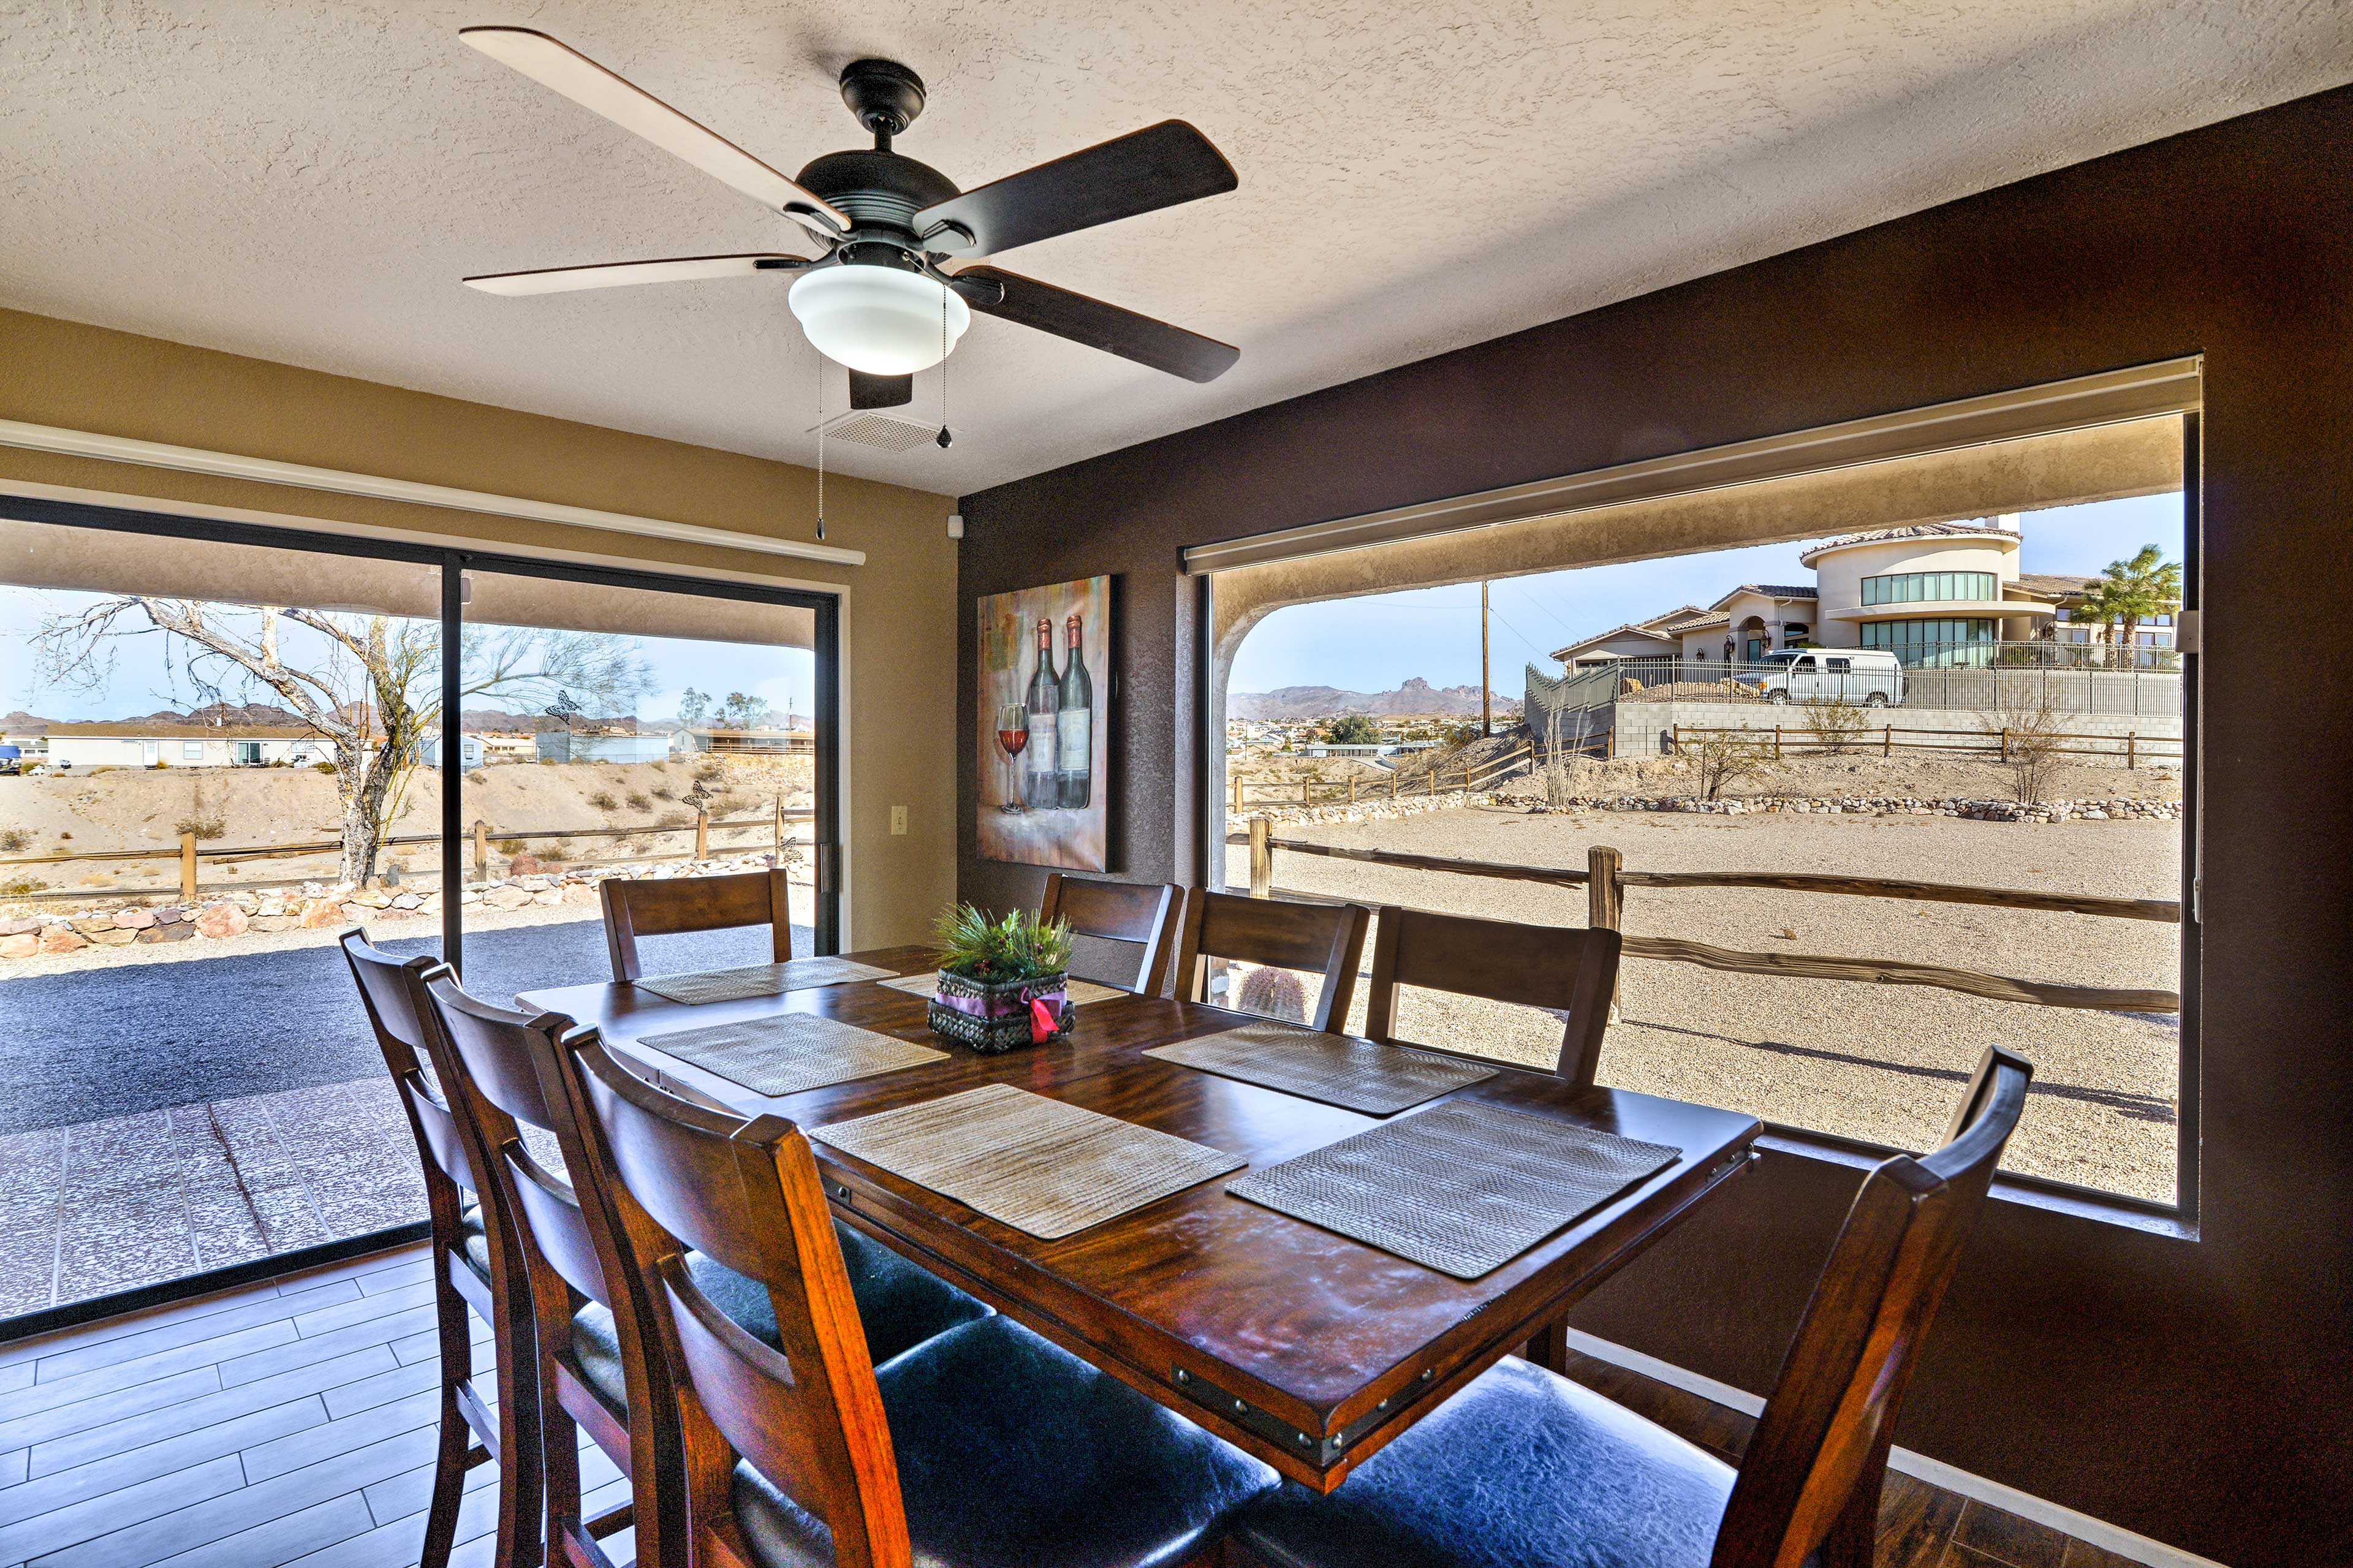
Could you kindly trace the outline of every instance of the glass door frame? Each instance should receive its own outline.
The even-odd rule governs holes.
[[[343,556],[406,562],[438,567],[440,587],[438,622],[444,651],[460,646],[464,574],[470,570],[605,586],[724,598],[809,610],[813,616],[815,759],[812,854],[817,888],[811,914],[817,953],[838,952],[841,931],[840,596],[837,594],[705,578],[684,572],[602,566],[475,549],[334,533],[296,526],[242,522],[95,503],[14,495],[0,487],[0,498],[14,517],[30,522]],[[462,787],[443,788],[439,873],[445,889],[462,886],[465,875]],[[441,932],[443,957],[462,973],[460,900],[445,897]],[[463,687],[459,659],[442,659],[442,705],[444,713],[458,713]],[[443,747],[444,775],[462,780],[462,746]]]

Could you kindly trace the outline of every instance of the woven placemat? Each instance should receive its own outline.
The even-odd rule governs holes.
[[[1682,1156],[1678,1148],[1639,1142],[1489,1103],[1451,1103],[1375,1128],[1233,1182],[1226,1191],[1461,1279],[1475,1279],[1495,1268]]]
[[[1066,1237],[1248,1163],[1218,1150],[997,1083],[893,1110],[807,1130],[809,1136],[1044,1240]]]
[[[760,1094],[774,1098],[949,1058],[944,1052],[811,1014],[787,1014],[644,1037],[640,1043],[691,1063]]]
[[[1069,1000],[1074,1004],[1094,1003],[1113,999],[1133,994],[1113,987],[1076,979],[1067,982],[1066,992]],[[935,994],[937,981],[935,973],[908,975],[879,982],[881,985],[928,998]]]
[[[1496,1075],[1494,1069],[1451,1058],[1280,1024],[1255,1024],[1144,1051],[1146,1056],[1369,1114],[1388,1115]]]
[[[820,956],[720,970],[643,978],[634,982],[636,987],[681,1004],[698,1005],[781,994],[795,990],[889,977],[893,972],[842,958]]]

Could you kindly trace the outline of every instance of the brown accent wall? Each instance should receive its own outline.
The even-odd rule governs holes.
[[[817,476],[796,466],[448,398],[16,311],[0,310],[0,417],[778,537],[811,538]],[[827,542],[865,551],[864,566],[846,567],[739,550],[0,447],[0,495],[22,481],[269,514],[298,526],[354,524],[523,553],[566,550],[652,571],[748,574],[798,587],[847,586],[842,656],[849,694],[845,841],[853,896],[845,940],[870,945],[913,940],[953,890],[952,636],[956,546],[945,537],[946,497],[829,475]],[[891,805],[910,806],[909,833],[889,834]]]
[[[976,595],[1094,572],[1124,574],[1113,864],[1133,878],[1198,877],[1190,587],[1176,575],[1182,547],[2203,352],[2203,873],[2202,1210],[2195,1240],[2006,1201],[1992,1205],[1930,1342],[1898,1441],[1967,1469],[2232,1564],[2346,1563],[2353,1478],[2353,1052],[2347,1025],[2353,834],[2340,784],[2353,770],[2353,665],[2331,645],[2288,647],[2282,628],[2337,626],[2353,583],[2353,89],[2342,89],[2064,170],[1828,242],[966,498],[958,618],[969,627]],[[1599,1292],[1576,1321],[1590,1331],[1748,1389],[1767,1392],[1857,1174],[1811,1156],[1773,1152],[1733,1194]],[[1039,872],[978,862],[961,825],[960,893],[999,904],[1036,898]],[[973,759],[958,754],[968,814]]]

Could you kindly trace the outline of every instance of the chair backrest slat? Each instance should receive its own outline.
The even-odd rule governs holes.
[[[690,1457],[723,1443],[828,1524],[843,1568],[905,1568],[910,1551],[888,1426],[844,1261],[808,1142],[792,1124],[770,1116],[748,1123],[671,1095],[641,1079],[589,1033],[566,1041],[566,1080],[592,1143],[593,1178],[626,1219],[630,1267],[645,1283],[651,1333],[670,1358],[681,1435]],[[768,1290],[782,1352],[753,1340],[702,1293],[682,1264],[689,1247],[762,1283]],[[694,1536],[728,1513],[731,1462],[715,1463],[689,1458],[687,1516]]]
[[[1554,1070],[1583,1088],[1592,1083],[1618,974],[1621,938],[1616,931],[1535,926],[1383,905],[1378,913],[1365,1033],[1375,1041],[1409,1044],[1395,1035],[1398,987],[1409,985],[1548,1010],[1564,1016],[1562,1046]]]
[[[339,938],[386,1066],[402,1096],[422,1155],[430,1168],[469,1191],[476,1187],[470,1158],[452,1110],[427,1079],[423,1064],[429,1060],[428,1026],[417,1005],[417,981],[443,966],[428,956],[398,959],[369,944],[356,928]]]
[[[1194,887],[1187,891],[1175,978],[1175,994],[1181,1000],[1206,1001],[1207,961],[1219,958],[1318,973],[1323,982],[1309,1023],[1316,1029],[1344,1029],[1371,910],[1355,903],[1328,905],[1255,899]]]
[[[768,871],[653,880],[611,878],[600,884],[600,898],[615,982],[637,980],[643,972],[636,942],[639,937],[767,925],[771,930],[772,960],[780,963],[792,958],[788,886],[786,873],[780,866]]]
[[[571,1180],[546,1170],[528,1151],[520,1130],[526,1125],[564,1137],[560,1118],[569,1116],[568,1107],[549,1102],[535,1054],[574,1026],[562,1015],[528,1015],[491,1005],[463,991],[453,973],[443,971],[424,985],[448,1058],[445,1074],[474,1123],[496,1202],[523,1243],[527,1262],[552,1272],[577,1293],[611,1308],[614,1300]]]
[[[1746,1449],[1718,1537],[1712,1568],[1797,1568],[1835,1534],[1845,1544],[1839,1560],[1866,1560],[1894,1428],[1926,1334],[1992,1179],[2000,1154],[2022,1111],[2033,1068],[2025,1059],[1999,1047],[1988,1049],[1964,1099],[1959,1127],[1945,1146],[1927,1156],[1890,1158],[1866,1177],[1836,1242]]]
[[[1142,994],[1157,994],[1174,946],[1182,903],[1181,889],[1172,884],[1136,884],[1067,876],[1058,872],[1048,876],[1040,909],[1041,921],[1066,920],[1074,934],[1140,945],[1134,979],[1123,983]]]

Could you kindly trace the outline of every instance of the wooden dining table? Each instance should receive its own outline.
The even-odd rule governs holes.
[[[1059,1240],[1043,1240],[823,1143],[813,1144],[837,1215],[1181,1415],[1322,1493],[1504,1355],[1546,1332],[1579,1300],[1673,1226],[1749,1163],[1760,1123],[1746,1115],[1630,1090],[1574,1087],[1546,1072],[1495,1063],[1495,1076],[1426,1103],[1480,1100],[1680,1150],[1678,1160],[1485,1276],[1466,1281],[1226,1193],[1241,1173],[1207,1181]],[[1083,1004],[1065,1038],[987,1057],[930,1034],[924,997],[867,980],[738,1001],[684,1005],[627,984],[532,990],[518,1001],[592,1026],[659,1080],[749,1116],[776,1114],[807,1129],[1001,1083],[1215,1148],[1262,1169],[1379,1124],[1381,1119],[1145,1056],[1145,1050],[1256,1021],[1217,1006],[1133,994]],[[764,1096],[641,1043],[648,1036],[788,1012],[813,1013],[946,1051],[948,1059],[777,1098]],[[901,975],[933,972],[927,950],[900,946],[844,955]]]

